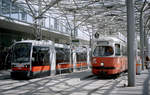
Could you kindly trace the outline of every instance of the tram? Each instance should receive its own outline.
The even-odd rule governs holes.
[[[45,76],[58,74],[66,72],[72,72],[73,70],[73,68],[78,68],[87,67],[87,61],[86,56],[87,58],[87,53],[85,52],[72,52],[72,54],[70,52],[70,46],[65,45],[61,44],[55,44],[51,41],[47,40],[49,41],[41,40],[42,41],[33,40],[25,40],[23,41],[19,41],[15,43],[12,45],[11,54],[11,76],[12,78],[16,78],[21,77],[19,78],[25,77],[32,78],[41,76]],[[72,62],[70,62],[71,57],[72,55]],[[69,55],[71,54],[71,56]]]
[[[117,75],[121,73],[122,72],[127,71],[128,67],[127,60],[127,51],[126,42],[127,42],[125,37],[119,33],[118,35],[103,36],[99,37],[99,34],[97,38],[97,34],[95,35],[96,37],[94,40],[94,44],[93,51],[91,67],[92,67],[92,73],[95,75],[102,76]]]
[[[50,75],[51,67],[52,64],[51,59],[53,54],[51,53],[54,51],[54,47],[53,42],[49,40],[50,41],[43,41],[45,40],[40,41],[32,40],[26,40],[24,41],[20,41],[15,43],[12,48],[12,53],[11,70],[11,77],[14,78],[19,76],[20,77],[33,77],[43,75]]]

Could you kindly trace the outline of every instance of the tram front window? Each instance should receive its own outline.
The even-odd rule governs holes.
[[[114,52],[112,47],[108,46],[97,46],[94,51],[93,55],[96,56],[109,56],[113,55]]]
[[[29,43],[18,43],[14,45],[13,50],[13,57],[12,62],[16,63],[29,62],[30,61],[30,57],[31,45],[33,44]]]

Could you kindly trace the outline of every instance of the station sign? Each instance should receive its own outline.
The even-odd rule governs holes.
[[[72,43],[74,46],[79,46],[79,42],[80,43],[79,39],[74,39],[73,38]]]
[[[73,42],[71,43],[79,43],[79,39],[75,39],[71,41]]]

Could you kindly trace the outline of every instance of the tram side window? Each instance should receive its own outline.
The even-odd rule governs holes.
[[[78,63],[79,61],[84,62],[88,59],[87,58],[86,52],[78,52],[77,55],[77,59]]]
[[[82,60],[85,61],[87,60],[87,55],[85,51],[83,54],[84,59]]]
[[[120,52],[120,45],[119,44],[115,44],[115,54],[116,56],[120,56],[121,55]]]
[[[122,49],[123,56],[127,56],[127,47],[123,46]]]
[[[56,64],[58,64],[64,62],[64,53],[62,49],[63,48],[56,48]]]
[[[81,60],[80,53],[78,51],[76,55],[77,55],[77,62]]]
[[[49,47],[41,47],[35,46],[37,47],[33,47],[33,52],[32,57],[33,61],[32,59],[32,65],[34,66],[47,65],[49,64]]]
[[[70,58],[70,50],[68,49],[64,49],[64,54],[65,52],[64,58],[64,62],[69,62]]]

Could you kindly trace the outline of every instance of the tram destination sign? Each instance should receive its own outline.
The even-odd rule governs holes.
[[[110,43],[107,41],[97,41],[97,45],[108,45]]]

